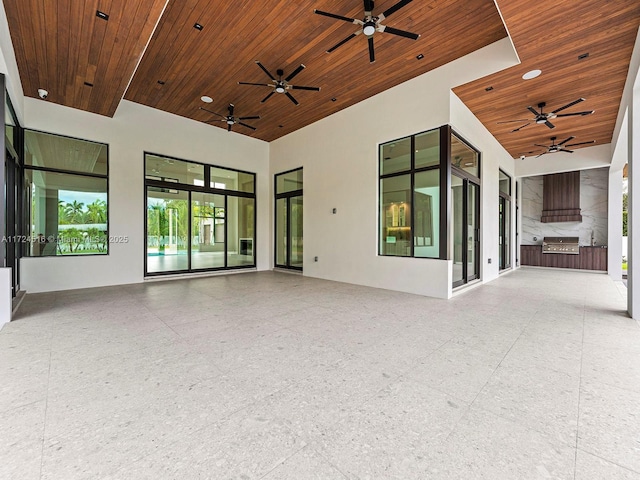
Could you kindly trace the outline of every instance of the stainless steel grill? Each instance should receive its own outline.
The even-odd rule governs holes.
[[[543,239],[542,252],[545,253],[568,254],[579,254],[579,237],[546,237]]]

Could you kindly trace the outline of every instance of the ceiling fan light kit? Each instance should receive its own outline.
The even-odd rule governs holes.
[[[360,26],[356,31],[327,50],[327,53],[331,53],[352,39],[361,34],[367,37],[370,63],[375,63],[375,52],[373,40],[374,34],[377,32],[383,33],[384,32],[411,39],[417,40],[420,35],[410,32],[382,25],[383,21],[392,14],[409,4],[413,0],[401,0],[377,16],[373,16],[374,0],[364,0],[364,16],[363,20],[352,18],[315,9],[314,13],[331,18],[348,22]]]

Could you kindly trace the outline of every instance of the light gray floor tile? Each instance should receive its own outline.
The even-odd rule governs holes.
[[[620,466],[604,460],[596,456],[579,449],[577,451],[575,480],[640,480],[640,473],[629,470]]]

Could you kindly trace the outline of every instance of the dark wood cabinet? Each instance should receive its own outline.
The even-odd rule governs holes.
[[[580,254],[542,254],[542,245],[521,245],[520,252],[520,264],[523,266],[536,266],[560,268],[580,269],[602,271],[607,271],[607,255],[608,251],[606,247],[580,247]]]

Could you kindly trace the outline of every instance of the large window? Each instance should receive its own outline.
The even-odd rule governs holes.
[[[510,237],[511,225],[511,178],[501,170],[499,170],[499,268],[502,270],[509,268],[511,265],[511,241]]]
[[[380,228],[379,251],[380,255],[440,258],[440,180],[440,128],[420,134],[386,143],[380,146]]]
[[[147,211],[146,230],[145,275],[151,275],[248,267],[255,267],[255,174],[202,164],[149,153],[145,157],[145,178]]]
[[[302,270],[303,266],[303,170],[300,168],[275,175],[275,265],[280,268],[285,268],[297,270]]]
[[[108,146],[104,144],[46,133],[26,130],[24,136],[25,182],[28,196],[29,246],[24,253],[33,256],[49,256],[107,254],[109,245],[108,238]]]

